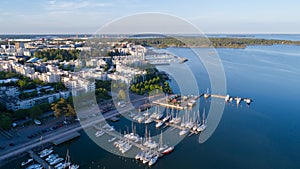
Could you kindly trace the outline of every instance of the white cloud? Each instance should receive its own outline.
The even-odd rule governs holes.
[[[110,3],[103,3],[93,2],[85,0],[77,1],[58,1],[52,0],[54,1],[48,1],[47,10],[53,11],[56,10],[73,10],[85,8],[98,7],[105,7],[113,5]]]

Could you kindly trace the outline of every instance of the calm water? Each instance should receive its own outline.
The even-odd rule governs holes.
[[[249,107],[243,105],[237,108],[235,105],[226,105],[222,119],[217,129],[210,139],[203,144],[198,144],[198,136],[187,137],[179,144],[175,147],[175,151],[169,155],[162,158],[152,168],[156,169],[181,168],[197,169],[201,168],[210,169],[229,168],[254,169],[293,169],[299,168],[300,164],[299,151],[300,153],[300,109],[298,105],[300,93],[300,46],[285,46],[279,45],[277,46],[254,46],[243,49],[217,49],[224,66],[227,82],[227,91],[232,95],[250,97],[254,99],[254,103]],[[128,168],[133,169],[148,168],[148,167],[132,159],[120,157],[109,153],[99,147],[89,139],[89,137],[82,132],[81,137],[68,143],[55,148],[60,155],[64,156],[66,151],[66,147],[69,147],[72,161],[80,164],[82,168],[101,168],[111,169]],[[185,63],[192,69],[196,77],[201,92],[206,90],[210,85],[207,81],[208,77],[206,72],[202,65],[198,63],[198,59],[191,50],[184,48],[169,48],[168,51],[180,56],[189,58],[189,61]],[[122,118],[121,121],[113,124],[118,128],[126,128],[123,126],[131,126],[131,122]],[[2,168],[18,168],[16,165],[26,158],[22,158]],[[137,126],[139,132],[143,133],[144,129],[142,125]],[[171,80],[171,84],[174,85],[175,91],[179,89],[175,86],[175,80]],[[151,133],[155,134],[160,132],[152,128]],[[209,106],[210,103],[202,103],[203,106]],[[184,72],[181,77],[185,79]],[[201,54],[201,49],[197,49]]]

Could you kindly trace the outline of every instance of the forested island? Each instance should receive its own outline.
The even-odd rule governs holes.
[[[129,38],[122,40],[124,41],[131,42],[135,44],[146,46],[150,46],[158,48],[177,47],[199,47],[206,48],[210,47],[221,48],[246,48],[247,46],[254,45],[274,45],[281,44],[296,45],[300,45],[300,41],[280,40],[261,39],[247,38],[217,38],[211,37],[213,38],[195,37],[161,37],[159,38]]]

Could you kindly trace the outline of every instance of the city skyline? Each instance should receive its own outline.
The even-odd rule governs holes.
[[[0,34],[41,34],[45,33],[58,34],[70,33],[87,34],[95,33],[99,28],[112,21],[123,17],[146,12],[165,13],[185,19],[193,24],[205,33],[286,33],[288,34],[299,33],[300,26],[299,17],[300,13],[297,9],[300,3],[293,0],[283,1],[272,1],[268,0],[263,2],[257,0],[249,2],[242,2],[230,0],[225,3],[219,0],[212,1],[208,3],[203,1],[192,1],[186,2],[172,1],[160,1],[142,2],[135,0],[97,1],[93,0],[59,1],[52,0],[32,1],[0,1],[0,20],[2,24],[0,28]]]

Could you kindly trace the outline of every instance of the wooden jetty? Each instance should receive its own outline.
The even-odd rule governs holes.
[[[44,160],[34,152],[31,150],[28,151],[30,157],[32,158],[40,164],[43,168],[48,169],[53,169],[53,167],[51,166]]]

